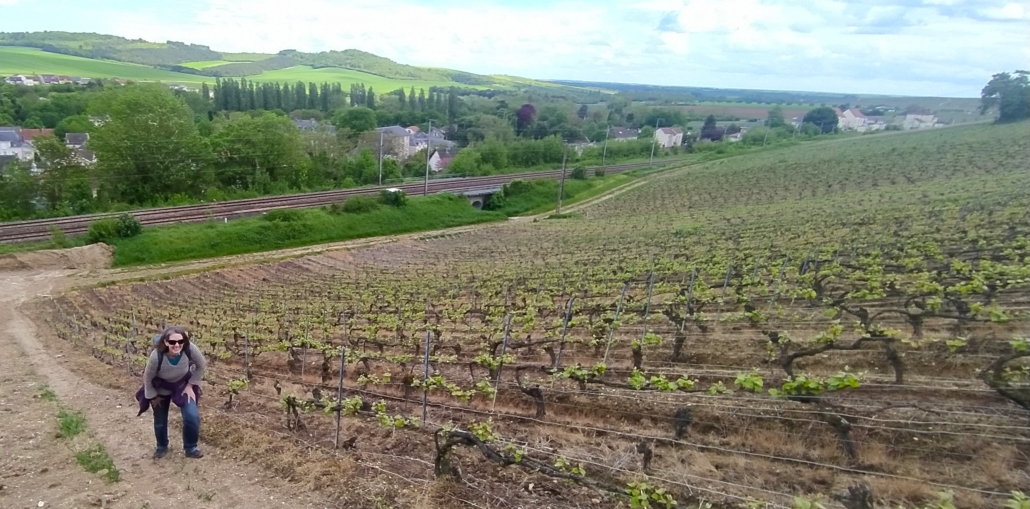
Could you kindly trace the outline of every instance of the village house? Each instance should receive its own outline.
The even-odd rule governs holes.
[[[22,129],[19,127],[0,127],[0,156],[15,156],[19,161],[26,162],[33,161],[35,154],[35,149],[30,141],[25,141],[22,137]]]
[[[416,126],[403,127],[395,125],[377,128],[376,131],[382,135],[382,144],[384,157],[391,156],[400,159],[406,159],[429,147],[431,149],[451,149],[457,146],[455,142],[444,139],[444,130],[434,128],[429,134],[424,133]]]
[[[22,74],[6,77],[3,81],[8,84],[26,86],[46,85],[67,84],[74,84],[85,85],[91,82],[90,78],[85,78],[62,75],[43,74],[39,75],[23,75]]]
[[[657,144],[663,148],[669,148],[682,145],[683,139],[683,132],[680,128],[672,127],[667,127],[665,128],[661,128],[655,131],[655,139],[657,140]]]
[[[852,108],[845,110],[835,109],[838,120],[838,128],[842,130],[857,130],[865,125],[867,120],[864,114],[857,108]]]
[[[66,133],[65,138],[65,143],[67,147],[74,149],[80,149],[84,148],[85,144],[89,139],[89,133]]]
[[[902,121],[902,127],[907,130],[932,128],[938,126],[938,120],[935,115],[928,113],[912,113],[904,115],[905,117]]]

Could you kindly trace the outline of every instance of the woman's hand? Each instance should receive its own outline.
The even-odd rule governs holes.
[[[161,407],[166,403],[166,399],[162,397],[156,397],[152,399],[151,398],[150,403],[152,408],[156,410],[157,409]]]
[[[194,391],[191,385],[187,385],[183,392],[183,393],[187,398],[187,402],[192,402],[196,401],[196,396]]]

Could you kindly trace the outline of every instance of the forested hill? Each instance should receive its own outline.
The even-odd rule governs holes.
[[[43,32],[28,32],[0,33],[0,45],[32,47],[52,52],[89,58],[113,60],[160,67],[180,64],[185,62],[223,60],[223,54],[203,45],[197,45],[171,41],[164,43],[152,43],[140,39],[132,40],[121,37],[91,33],[80,33],[45,31]]]
[[[450,81],[473,85],[486,85],[495,81],[486,76],[444,69],[430,69],[397,63],[389,59],[355,49],[309,53],[287,49],[275,54],[248,53],[244,54],[214,51],[209,46],[172,41],[157,43],[102,34],[46,31],[32,32],[0,33],[0,45],[31,47],[50,52],[95,59],[111,60],[146,65],[180,72],[210,76],[249,76],[300,65],[321,68],[331,67],[356,70],[388,78],[431,81]],[[196,66],[195,63],[209,63],[214,65]]]

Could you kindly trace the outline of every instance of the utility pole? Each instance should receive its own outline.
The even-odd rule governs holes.
[[[603,172],[605,161],[607,144],[608,142],[610,131],[610,124],[606,128],[606,135],[603,149],[601,166]]]
[[[655,130],[651,151],[649,163],[649,169],[652,165],[653,161],[653,156],[656,143],[657,139],[657,135],[658,127],[660,120],[664,120],[661,118],[656,119]]]
[[[383,151],[383,141],[384,131],[380,130],[379,151],[379,162],[378,166],[379,172],[379,186],[382,186],[383,181],[382,176]]]
[[[560,187],[559,186],[558,202],[556,214],[561,214],[561,209],[563,194],[564,183],[566,171],[567,145],[563,151],[563,160],[561,172]]]
[[[430,154],[429,156],[430,148],[430,141],[431,137],[430,135],[432,127],[432,121],[430,118],[429,123],[429,127],[427,132],[426,145],[426,168],[424,190],[424,196],[428,196],[428,185],[430,169]]]

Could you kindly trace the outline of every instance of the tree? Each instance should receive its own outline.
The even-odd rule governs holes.
[[[371,109],[364,107],[357,107],[346,109],[335,117],[332,122],[335,126],[342,129],[346,128],[351,130],[355,133],[360,133],[373,130],[377,127],[376,113]]]
[[[582,104],[579,108],[577,112],[577,116],[582,120],[586,119],[588,115],[588,107],[586,104]]]
[[[0,220],[17,219],[26,219],[32,217],[36,209],[35,201],[38,195],[39,189],[38,180],[32,173],[29,166],[19,161],[14,161],[7,164],[0,173]]]
[[[803,122],[812,124],[820,127],[822,133],[829,133],[834,131],[838,125],[838,119],[836,110],[830,107],[820,107],[811,110],[804,115]]]
[[[419,103],[416,94],[414,86],[411,86],[408,95],[409,107],[412,111],[419,109]]]
[[[1030,72],[1023,70],[1016,70],[1013,75],[1007,72],[995,74],[986,86],[982,89],[981,98],[981,114],[985,114],[990,109],[998,108],[998,122],[1012,122],[1030,118]]]
[[[466,148],[458,153],[452,160],[448,168],[448,174],[472,176],[479,175],[480,168],[482,161],[480,153],[476,150],[472,148]]]
[[[59,139],[63,139],[67,133],[83,133],[90,132],[94,127],[87,115],[76,115],[64,119],[59,122],[56,127],[54,133]]]
[[[782,106],[777,105],[769,110],[766,123],[766,127],[773,128],[784,126],[786,125],[784,112]]]
[[[306,87],[302,81],[298,81],[294,87],[295,101],[294,99],[293,109],[302,109],[307,106]]]
[[[403,88],[399,88],[397,91],[399,102],[400,109],[404,109],[407,105],[407,100],[405,92]]]
[[[521,135],[527,128],[533,124],[536,113],[535,107],[531,104],[525,103],[515,113],[517,121],[516,128],[517,133]]]
[[[317,86],[314,82],[310,82],[308,86],[308,90],[307,109],[317,109],[320,107],[319,90]]]
[[[45,199],[50,210],[56,210],[66,205],[75,213],[88,212],[91,208],[90,203],[92,199],[89,173],[76,157],[72,150],[56,137],[52,135],[36,137],[33,141],[40,163],[40,194]]]
[[[702,131],[714,129],[716,128],[716,120],[714,115],[710,115],[706,117],[702,128]]]
[[[455,89],[451,88],[447,98],[447,113],[448,123],[450,124],[454,123],[458,116],[459,100]]]
[[[372,110],[376,109],[376,96],[372,88],[373,87],[368,87],[368,88],[365,94],[365,101],[366,107]]]
[[[92,132],[89,147],[96,153],[97,165],[104,189],[112,198],[126,202],[140,204],[181,194],[198,197],[210,182],[208,147],[197,132],[192,113],[188,106],[161,85],[134,85],[104,92],[91,103],[91,113],[98,116],[106,116],[108,120]]]
[[[256,189],[262,192],[272,191],[270,186],[275,183],[282,183],[280,187],[299,188],[306,182],[309,161],[300,132],[290,119],[266,111],[255,117],[236,114],[212,136],[211,143],[215,155],[216,177],[223,186],[241,189]]]
[[[418,99],[418,103],[420,111],[427,111],[428,108],[427,103],[426,94],[424,89],[420,89]]]

